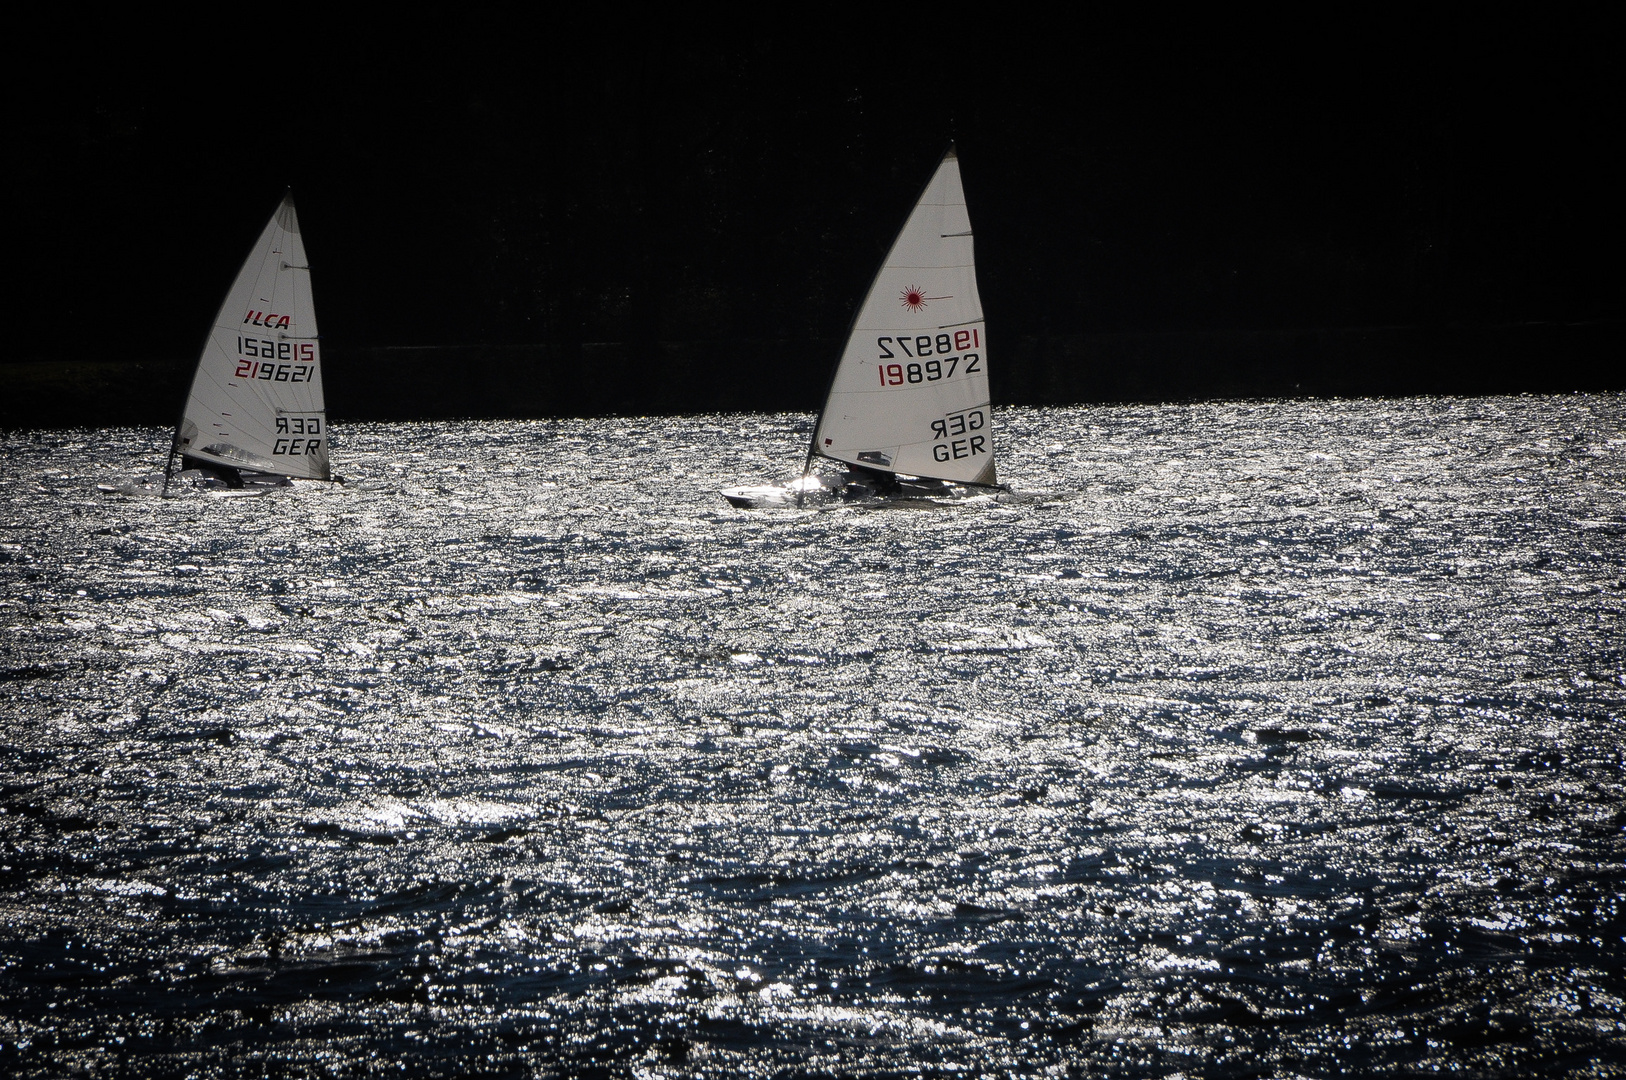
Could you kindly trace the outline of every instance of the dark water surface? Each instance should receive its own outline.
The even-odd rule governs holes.
[[[1623,720],[1626,716],[1626,397],[1575,397],[1004,410],[998,423],[1004,475],[1023,497],[944,508],[734,512],[714,492],[720,484],[786,478],[805,446],[806,416],[348,426],[333,453],[347,486],[306,484],[259,499],[104,497],[92,488],[160,465],[166,432],[123,430],[0,436],[0,779],[0,1068],[12,1075],[870,1075],[1041,1076],[1626,1075]]]

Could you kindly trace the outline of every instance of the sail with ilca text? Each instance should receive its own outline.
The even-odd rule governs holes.
[[[185,460],[298,478],[329,479],[328,432],[322,386],[321,351],[311,292],[310,274],[291,193],[273,214],[240,271],[214,323],[200,357],[176,437],[176,449]]]

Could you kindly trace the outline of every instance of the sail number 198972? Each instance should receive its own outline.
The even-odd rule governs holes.
[[[877,370],[881,386],[890,387],[933,382],[952,378],[956,375],[981,374],[983,370],[980,353],[967,350],[980,349],[980,332],[974,328],[949,334],[902,336],[884,336],[877,338],[878,357]]]

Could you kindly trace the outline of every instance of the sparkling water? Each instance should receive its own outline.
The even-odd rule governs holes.
[[[737,512],[716,489],[794,476],[810,429],[807,415],[336,426],[335,485],[304,483],[257,498],[108,496],[94,489],[160,467],[169,433],[147,429],[0,435],[0,753],[0,1066],[13,1075],[1079,1075],[1596,1074],[1620,1069],[1626,1050],[1622,728],[1626,707],[1626,397],[1604,396],[1000,409],[995,431],[1007,493],[953,504]]]

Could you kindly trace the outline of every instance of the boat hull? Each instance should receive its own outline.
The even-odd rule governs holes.
[[[951,483],[933,479],[906,478],[866,471],[846,474],[839,477],[797,481],[787,485],[741,486],[724,489],[720,493],[730,505],[739,509],[810,509],[833,504],[919,505],[952,503],[973,497],[993,494],[999,489]]]

